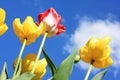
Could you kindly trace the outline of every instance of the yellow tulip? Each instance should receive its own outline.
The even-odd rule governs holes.
[[[30,72],[31,72],[32,69],[34,65],[36,57],[38,57],[34,54],[29,54],[25,56],[22,61],[22,66],[21,73]],[[39,80],[45,75],[46,71],[46,69],[47,63],[45,58],[44,58],[40,60],[39,60],[36,67],[35,72],[34,71],[35,77],[31,80]],[[14,62],[14,66],[13,64],[14,68],[15,68],[17,60],[17,58]]]
[[[110,56],[110,53],[111,49],[109,45],[108,45],[111,40],[111,38],[106,36],[101,39],[96,37],[92,37],[87,43],[85,47],[84,45],[80,50],[80,56],[82,60],[88,63],[92,63],[93,66],[99,68],[105,68],[111,65],[113,61],[112,60]]]
[[[41,26],[43,26],[43,23],[40,24],[40,27],[37,26],[34,22],[32,17],[31,16],[27,16],[25,20],[21,25],[21,23],[19,18],[16,18],[13,22],[13,27],[14,31],[17,36],[17,38],[18,36],[20,40],[23,44],[24,39],[28,40],[27,41],[26,44],[28,45],[32,43],[33,42],[35,42],[38,37],[39,37],[42,32],[42,30]]]
[[[8,30],[8,26],[4,23],[6,15],[6,13],[1,7],[0,10],[0,35],[2,35]]]

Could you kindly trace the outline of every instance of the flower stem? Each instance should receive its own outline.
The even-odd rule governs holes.
[[[42,42],[38,51],[37,57],[35,61],[35,63],[32,69],[31,73],[34,73],[37,63],[40,57],[41,53],[43,47],[48,33],[46,32],[44,35]]]
[[[22,56],[26,43],[27,38],[26,40],[25,38],[21,49],[19,54],[17,62],[14,73],[13,72],[12,80],[13,80],[18,68],[18,66],[20,62]]]
[[[92,65],[91,63],[88,69],[87,73],[84,79],[84,80],[88,80],[88,78],[92,69]]]

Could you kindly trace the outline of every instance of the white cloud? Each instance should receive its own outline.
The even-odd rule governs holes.
[[[88,40],[89,38],[94,36],[102,38],[104,36],[108,36],[112,38],[112,40],[110,44],[112,48],[111,54],[111,58],[112,57],[114,62],[112,66],[113,67],[117,69],[119,69],[120,65],[120,22],[116,20],[112,20],[111,18],[103,19],[105,20],[100,19],[96,19],[96,20],[86,17],[85,17],[81,19],[80,18],[79,24],[77,28],[71,36],[69,40],[69,41],[64,48],[67,52],[71,53],[75,48],[80,48],[80,47],[85,45],[85,44]],[[84,69],[89,68],[85,66],[87,65],[85,64],[81,64],[81,61],[79,65],[79,66]]]

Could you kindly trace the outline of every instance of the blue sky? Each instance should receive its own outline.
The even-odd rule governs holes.
[[[9,76],[11,77],[13,72],[13,68],[12,65],[14,60],[18,55],[19,52],[22,45],[19,40],[14,33],[12,26],[12,23],[15,18],[20,18],[22,23],[26,17],[27,16],[31,16],[33,17],[35,22],[37,22],[37,18],[38,14],[46,10],[51,7],[55,8],[58,13],[62,16],[62,24],[64,24],[66,28],[66,32],[63,34],[51,38],[47,38],[44,47],[46,51],[53,61],[57,67],[58,67],[62,60],[64,60],[75,48],[79,48],[84,45],[90,37],[94,36],[98,37],[102,37],[106,35],[112,37],[112,41],[110,44],[112,48],[111,53],[111,58],[112,56],[114,62],[113,65],[108,68],[108,72],[104,78],[104,80],[119,80],[120,71],[119,66],[120,68],[120,43],[119,45],[120,39],[119,35],[120,33],[120,1],[118,0],[74,0],[76,1],[70,0],[59,0],[61,1],[55,0],[50,0],[46,1],[42,0],[11,0],[13,1],[5,0],[0,0],[0,8],[3,8],[6,12],[6,21],[5,21],[9,28],[7,32],[2,36],[0,36],[0,71],[5,60],[6,62],[7,60]],[[82,80],[84,77],[86,73],[88,65],[80,61],[79,63],[74,66],[73,72],[70,78],[70,80]],[[23,55],[23,58],[26,54],[31,53],[37,53],[42,37],[43,36],[40,36],[35,43],[33,43],[25,48]],[[47,80],[51,76],[48,67],[47,69],[47,73],[43,79],[43,80]],[[100,71],[99,69],[93,69],[92,73],[89,80],[93,77],[94,74]]]

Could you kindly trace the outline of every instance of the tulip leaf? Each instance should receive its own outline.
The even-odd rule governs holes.
[[[0,80],[7,80],[8,78],[7,67],[7,63],[5,61],[4,66],[2,70],[2,73],[0,75]]]
[[[18,77],[16,77],[18,78],[14,80],[32,80],[32,79],[35,75],[29,72],[26,72],[24,73]]]
[[[74,61],[76,56],[77,50],[76,50],[71,54],[61,63],[56,72],[54,75],[52,80],[69,80],[69,78],[71,74],[74,64]]]
[[[21,72],[21,65],[22,61],[21,59],[18,65],[18,68],[14,77],[15,80],[20,74]]]
[[[56,70],[56,68],[54,64],[47,54],[43,48],[42,51],[45,57],[47,62],[52,74],[52,76],[55,74]]]
[[[103,78],[105,75],[107,71],[108,70],[103,70],[105,71],[102,71],[95,75],[92,79],[93,80],[103,80]]]

